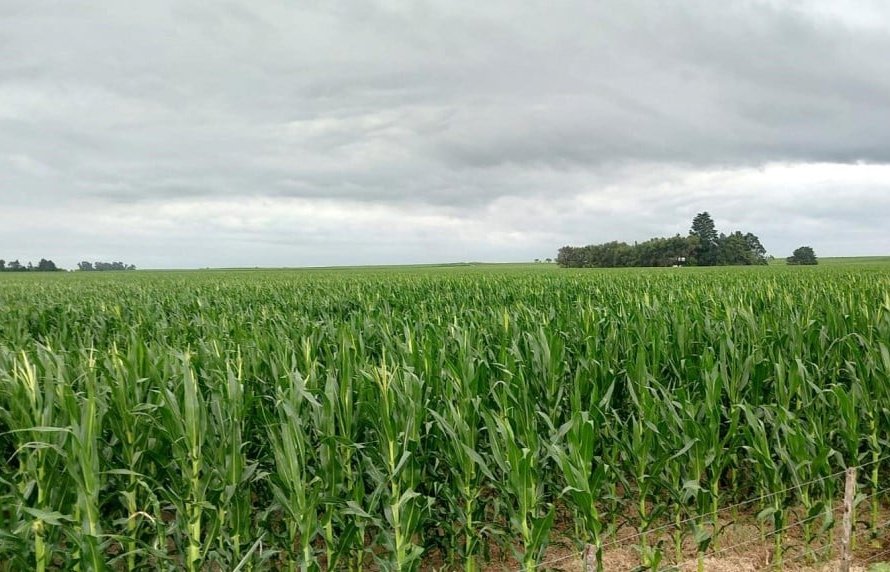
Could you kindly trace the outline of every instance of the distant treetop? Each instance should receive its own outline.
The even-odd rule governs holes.
[[[83,271],[115,271],[136,270],[136,265],[127,265],[121,262],[105,262],[97,261],[95,262],[83,261],[78,263],[78,270]]]
[[[802,246],[794,250],[792,256],[786,258],[786,263],[790,265],[814,265],[818,264],[818,261],[814,251],[810,246]]]
[[[3,259],[0,259],[0,272],[50,272],[61,271],[52,260],[41,259],[36,267],[32,262],[29,262],[25,265],[21,264],[18,259],[7,262]]]

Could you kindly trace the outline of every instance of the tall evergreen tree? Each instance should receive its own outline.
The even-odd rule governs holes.
[[[708,266],[717,264],[719,260],[719,236],[713,220],[707,211],[695,215],[689,234],[696,237],[700,240],[695,253],[696,263],[700,265]]]

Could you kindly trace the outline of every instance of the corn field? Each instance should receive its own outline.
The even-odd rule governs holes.
[[[11,276],[0,281],[0,571],[24,570],[419,570],[537,569],[556,532],[595,549],[599,568],[604,547],[630,526],[644,570],[705,552],[722,542],[718,510],[747,499],[764,535],[774,530],[776,566],[781,567],[784,530],[792,513],[809,516],[803,535],[812,561],[832,557],[823,551],[836,533],[834,507],[843,492],[843,468],[859,464],[861,543],[878,534],[890,469],[890,266],[817,268],[685,269],[614,271],[535,270],[272,271]],[[669,543],[650,531],[674,522]]]

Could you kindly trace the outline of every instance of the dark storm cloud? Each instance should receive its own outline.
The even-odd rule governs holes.
[[[471,164],[538,161],[559,164],[564,160],[594,164],[605,161],[630,159],[691,162],[697,164],[747,164],[780,160],[817,161],[886,161],[890,156],[890,136],[882,127],[890,118],[890,46],[888,29],[862,30],[799,11],[775,8],[761,3],[680,3],[685,9],[658,3],[627,3],[620,9],[600,3],[601,11],[586,18],[592,40],[556,54],[540,46],[531,34],[524,49],[498,72],[518,79],[524,77],[539,86],[533,106],[524,98],[526,90],[508,90],[488,105],[469,106],[445,148],[451,158]]]
[[[739,2],[634,0],[617,2],[232,2],[202,3],[36,2],[13,0],[0,4],[0,198],[6,209],[1,245],[36,253],[35,227],[45,234],[40,243],[59,243],[101,254],[114,239],[148,260],[165,261],[163,247],[128,239],[129,233],[170,233],[160,214],[178,221],[177,240],[187,243],[205,235],[252,244],[332,243],[344,236],[336,224],[372,213],[362,234],[346,233],[356,243],[389,245],[373,260],[547,256],[563,240],[637,239],[681,227],[695,210],[724,208],[731,220],[738,208],[757,215],[743,223],[768,228],[792,195],[797,201],[788,213],[821,222],[828,213],[868,221],[887,212],[885,171],[855,175],[890,160],[890,9],[882,2]],[[752,169],[785,164],[794,166],[789,184],[781,188],[762,176],[742,189]],[[803,173],[837,165],[826,178],[833,186],[820,203],[797,200],[819,185]],[[99,220],[109,228],[122,217],[130,222],[111,237],[91,239]],[[585,222],[581,214],[621,217],[614,229]],[[193,264],[172,249],[166,264]],[[524,209],[552,214],[537,220],[518,215]],[[258,256],[245,246],[242,254],[224,265]],[[782,249],[805,236],[779,236]],[[842,209],[844,193],[860,198]],[[466,237],[464,247],[448,243],[457,235]],[[730,196],[709,185],[719,184],[736,192]],[[320,212],[327,224],[309,225]],[[21,223],[27,215],[48,223]],[[316,234],[292,230],[297,222]]]

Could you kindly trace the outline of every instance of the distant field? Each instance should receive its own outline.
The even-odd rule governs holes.
[[[468,262],[461,263],[414,265],[370,266],[307,268],[302,270],[347,271],[351,272],[362,271],[435,271],[471,270],[488,271],[508,271],[523,270],[543,272],[554,270],[561,270],[556,263],[538,263],[530,262],[508,263],[490,263]],[[864,256],[862,257],[830,257],[820,258],[819,262],[823,265],[890,264],[890,256]],[[776,258],[771,262],[770,266],[788,266],[783,258]]]
[[[338,274],[421,273],[448,274],[468,272],[473,273],[479,272],[496,273],[533,272],[537,273],[560,272],[587,272],[600,270],[632,272],[647,271],[677,271],[677,269],[662,268],[658,269],[631,268],[619,269],[563,269],[554,263],[536,263],[532,262],[498,263],[467,262],[460,263],[400,265],[309,267],[281,268],[221,268],[162,270],[140,270],[135,272],[74,272],[53,274],[43,273],[0,273],[0,279],[29,279],[77,275],[84,278],[97,279],[110,276],[143,276],[147,274],[166,273],[173,275],[212,273],[239,274],[290,272],[329,274]],[[890,256],[865,256],[861,257],[827,257],[819,259],[819,266],[855,265],[870,266],[890,265]],[[705,271],[735,271],[746,267],[689,267],[682,270]],[[782,258],[776,258],[769,264],[770,268],[784,268],[793,269],[801,267],[788,266]]]
[[[820,258],[819,260],[821,264],[886,264],[890,263],[890,256],[866,256],[862,257],[830,257]]]
[[[859,257],[819,257],[819,265],[858,265],[863,264],[867,265],[884,264],[890,264],[890,256],[863,256]],[[787,266],[783,258],[777,258],[771,262],[771,265],[778,266]]]
[[[460,265],[283,270],[142,271],[113,273],[5,274],[0,277],[0,543],[0,571],[35,569],[142,569],[230,570],[359,569],[534,569],[563,547],[600,546],[609,570],[626,570],[608,558],[617,547],[628,552],[631,568],[695,559],[735,543],[744,522],[765,558],[814,561],[833,558],[845,466],[859,466],[859,560],[879,552],[871,547],[890,541],[886,527],[890,465],[890,258],[826,259],[818,267],[767,267],[562,270],[551,264]]]

